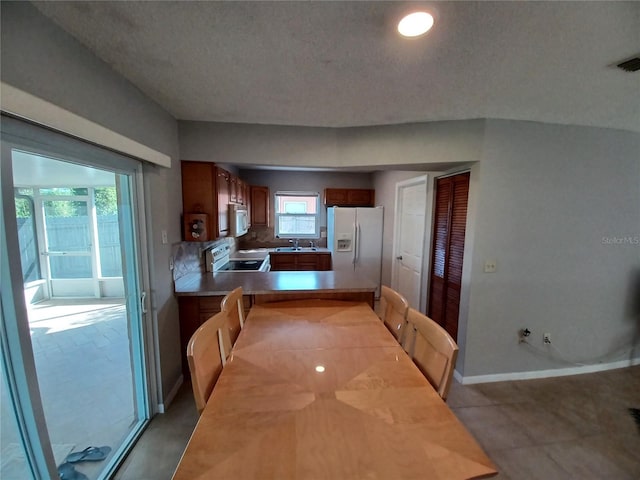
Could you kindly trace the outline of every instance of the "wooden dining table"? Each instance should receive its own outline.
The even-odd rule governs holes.
[[[215,479],[436,479],[449,480],[488,477],[497,474],[495,466],[367,304],[326,300],[305,300],[259,305],[253,307],[173,476],[174,480]]]

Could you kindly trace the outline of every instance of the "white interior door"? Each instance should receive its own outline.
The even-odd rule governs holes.
[[[396,202],[394,242],[394,257],[392,269],[392,287],[406,298],[412,308],[421,309],[420,301],[422,285],[422,273],[424,250],[425,221],[427,197],[426,187],[427,183],[427,176],[423,176],[401,182],[396,184]]]

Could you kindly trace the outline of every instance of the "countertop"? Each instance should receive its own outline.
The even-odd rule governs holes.
[[[245,294],[253,295],[268,294],[275,294],[283,292],[291,293],[312,291],[321,292],[374,292],[377,284],[354,272],[336,271],[283,271],[261,272],[245,272],[189,273],[175,281],[175,296],[202,296],[225,295],[237,287],[242,286]]]
[[[311,253],[318,254],[318,253],[327,254],[331,253],[328,248],[316,247],[316,250],[311,250],[307,247],[303,247],[303,250],[293,251],[277,252],[275,248],[261,248],[245,250],[239,250],[230,255],[230,260],[244,260],[248,259],[255,260],[263,260],[268,254],[273,253],[298,254],[307,254]]]

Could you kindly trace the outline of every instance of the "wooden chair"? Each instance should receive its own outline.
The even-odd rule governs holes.
[[[408,326],[407,330],[412,331],[406,338],[405,348],[421,371],[438,392],[442,399],[446,400],[451,384],[458,353],[458,346],[451,336],[437,323],[417,310],[410,308],[407,315]]]
[[[379,317],[394,336],[402,345],[403,341],[404,333],[406,322],[406,317],[409,306],[407,300],[400,294],[394,290],[384,285],[381,287],[380,308]]]
[[[227,314],[228,318],[230,335],[232,344],[234,344],[244,324],[243,287],[237,287],[223,298],[221,302],[221,310]]]
[[[224,312],[220,312],[204,322],[192,336],[187,347],[187,356],[191,377],[193,391],[197,410],[201,414],[208,400],[231,350],[231,344],[228,332],[227,317]]]

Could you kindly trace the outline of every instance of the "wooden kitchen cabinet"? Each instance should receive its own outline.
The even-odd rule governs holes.
[[[325,253],[327,254],[320,254],[318,255],[317,264],[317,270],[323,271],[327,271],[332,270],[332,258],[330,253]]]
[[[226,170],[210,162],[181,161],[182,183],[183,215],[192,214],[206,214],[208,218],[206,231],[210,234],[205,238],[195,239],[187,236],[185,224],[185,241],[208,241],[228,235],[230,226],[229,215],[229,203],[236,203],[246,204],[248,199],[246,183]]]
[[[250,210],[251,226],[261,226],[268,227],[270,218],[270,196],[268,187],[260,186],[250,186]]]
[[[269,253],[270,259],[271,271],[289,271],[296,270],[296,255],[287,253]]]
[[[272,252],[270,255],[271,271],[322,271],[331,270],[331,256],[330,252],[309,253],[289,252]]]
[[[221,311],[221,302],[224,296],[220,295],[213,296],[189,296],[179,297],[179,308],[180,328],[181,350],[183,374],[188,378],[189,376],[189,370],[186,355],[186,348],[189,341],[194,332],[207,320],[212,316]],[[243,295],[243,302],[244,312],[246,317],[252,305],[252,295]],[[240,325],[232,325],[230,328],[230,336],[233,343],[240,333]]]
[[[320,271],[331,270],[331,257],[330,253],[312,254],[305,253],[297,256],[296,270],[301,271],[313,271],[315,270]]]
[[[373,207],[375,204],[375,190],[371,189],[359,189],[327,188],[324,192],[324,205],[329,206],[358,207]]]
[[[205,241],[214,239],[218,230],[218,199],[216,193],[216,166],[212,163],[204,162],[182,161],[181,165],[182,183],[183,215],[191,214],[195,213],[207,215],[207,230],[212,238],[193,239],[185,234],[185,241]]]

